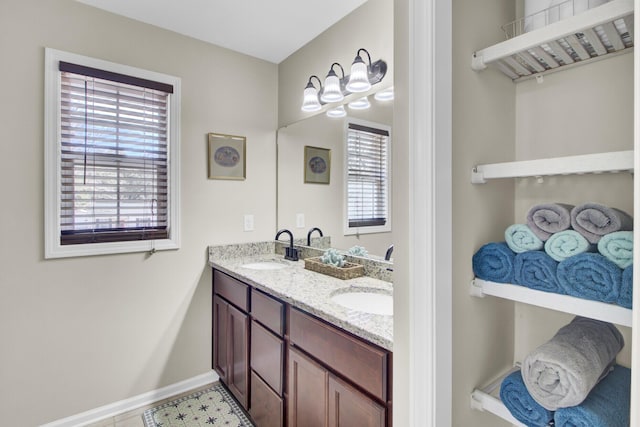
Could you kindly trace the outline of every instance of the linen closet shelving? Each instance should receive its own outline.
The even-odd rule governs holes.
[[[471,60],[471,68],[479,72],[491,65],[516,82],[535,77],[539,79],[545,74],[563,70],[632,51],[634,34],[634,0],[613,0],[577,15],[530,32],[519,34],[524,18],[502,28],[512,38],[474,53]],[[493,179],[533,177],[543,180],[545,176],[599,173],[634,173],[634,151],[618,151],[556,158],[476,165],[471,172],[471,183],[484,184]],[[470,294],[477,297],[492,296],[558,311],[597,319],[628,327],[633,326],[632,310],[615,305],[538,291],[516,285],[495,283],[475,278],[470,285]],[[488,385],[471,393],[471,408],[489,412],[517,426],[525,426],[512,416],[498,396],[501,382],[508,375],[520,367],[516,366],[507,372],[500,374]]]

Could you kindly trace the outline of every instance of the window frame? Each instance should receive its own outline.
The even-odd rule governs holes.
[[[392,137],[391,126],[350,117],[346,117],[344,121],[344,130],[343,132],[344,146],[343,189],[343,232],[345,236],[352,235],[371,234],[378,233],[391,232],[392,227],[391,208],[391,203],[392,197],[391,193],[392,187],[391,183],[392,147]],[[381,130],[388,132],[387,143],[387,155],[386,168],[387,172],[386,187],[386,223],[383,225],[367,226],[350,226],[349,221],[348,202],[349,198],[348,185],[349,181],[348,160],[348,143],[349,123]]]
[[[153,250],[168,250],[180,248],[180,163],[179,159],[180,149],[180,78],[160,73],[49,48],[45,48],[45,91],[44,95],[45,111],[45,133],[44,137],[45,153],[44,171],[45,187],[44,219],[45,239],[45,259],[97,255],[142,252]],[[61,114],[60,110],[61,94],[61,73],[58,68],[60,61],[67,62],[84,66],[173,85],[173,93],[169,95],[168,104],[169,111],[168,118],[168,225],[169,235],[167,239],[122,241],[114,242],[69,244],[62,245],[60,241],[61,231],[60,223],[61,205]]]

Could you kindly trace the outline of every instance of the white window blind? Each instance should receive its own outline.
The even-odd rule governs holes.
[[[68,63],[61,61],[59,66],[61,79],[60,128],[60,165],[61,181],[60,204],[60,245],[138,240],[163,239],[168,237],[168,99],[174,88],[170,85]]]
[[[388,224],[389,216],[388,196],[389,188],[389,131],[355,123],[349,123],[347,129],[347,219],[349,228],[384,226]]]

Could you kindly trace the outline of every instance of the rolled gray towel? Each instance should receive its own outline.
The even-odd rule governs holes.
[[[601,237],[612,232],[633,230],[633,218],[627,213],[618,209],[609,207],[596,203],[586,203],[574,207],[571,212],[571,226],[582,235],[591,243],[595,244],[598,243]]]
[[[571,227],[571,211],[574,207],[573,205],[558,203],[548,203],[535,205],[531,207],[527,214],[527,224],[534,234],[543,241],[546,241],[552,234],[566,230]]]
[[[580,404],[599,381],[605,377],[615,362],[616,356],[624,346],[624,339],[615,326],[609,323],[587,318],[575,317],[572,322],[560,329],[553,338],[533,351],[525,357],[521,370],[523,379],[529,392],[536,402],[548,410],[555,410]]]

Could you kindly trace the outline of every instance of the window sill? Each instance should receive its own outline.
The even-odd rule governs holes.
[[[178,239],[164,239],[162,240],[153,240],[103,243],[68,245],[53,245],[45,248],[45,259],[65,258],[74,257],[102,255],[143,252],[166,250],[175,250],[181,248]]]
[[[386,224],[388,225],[380,226],[362,227],[352,228],[346,227],[343,231],[345,236],[352,235],[358,235],[369,234],[382,233],[391,232],[391,224]]]

